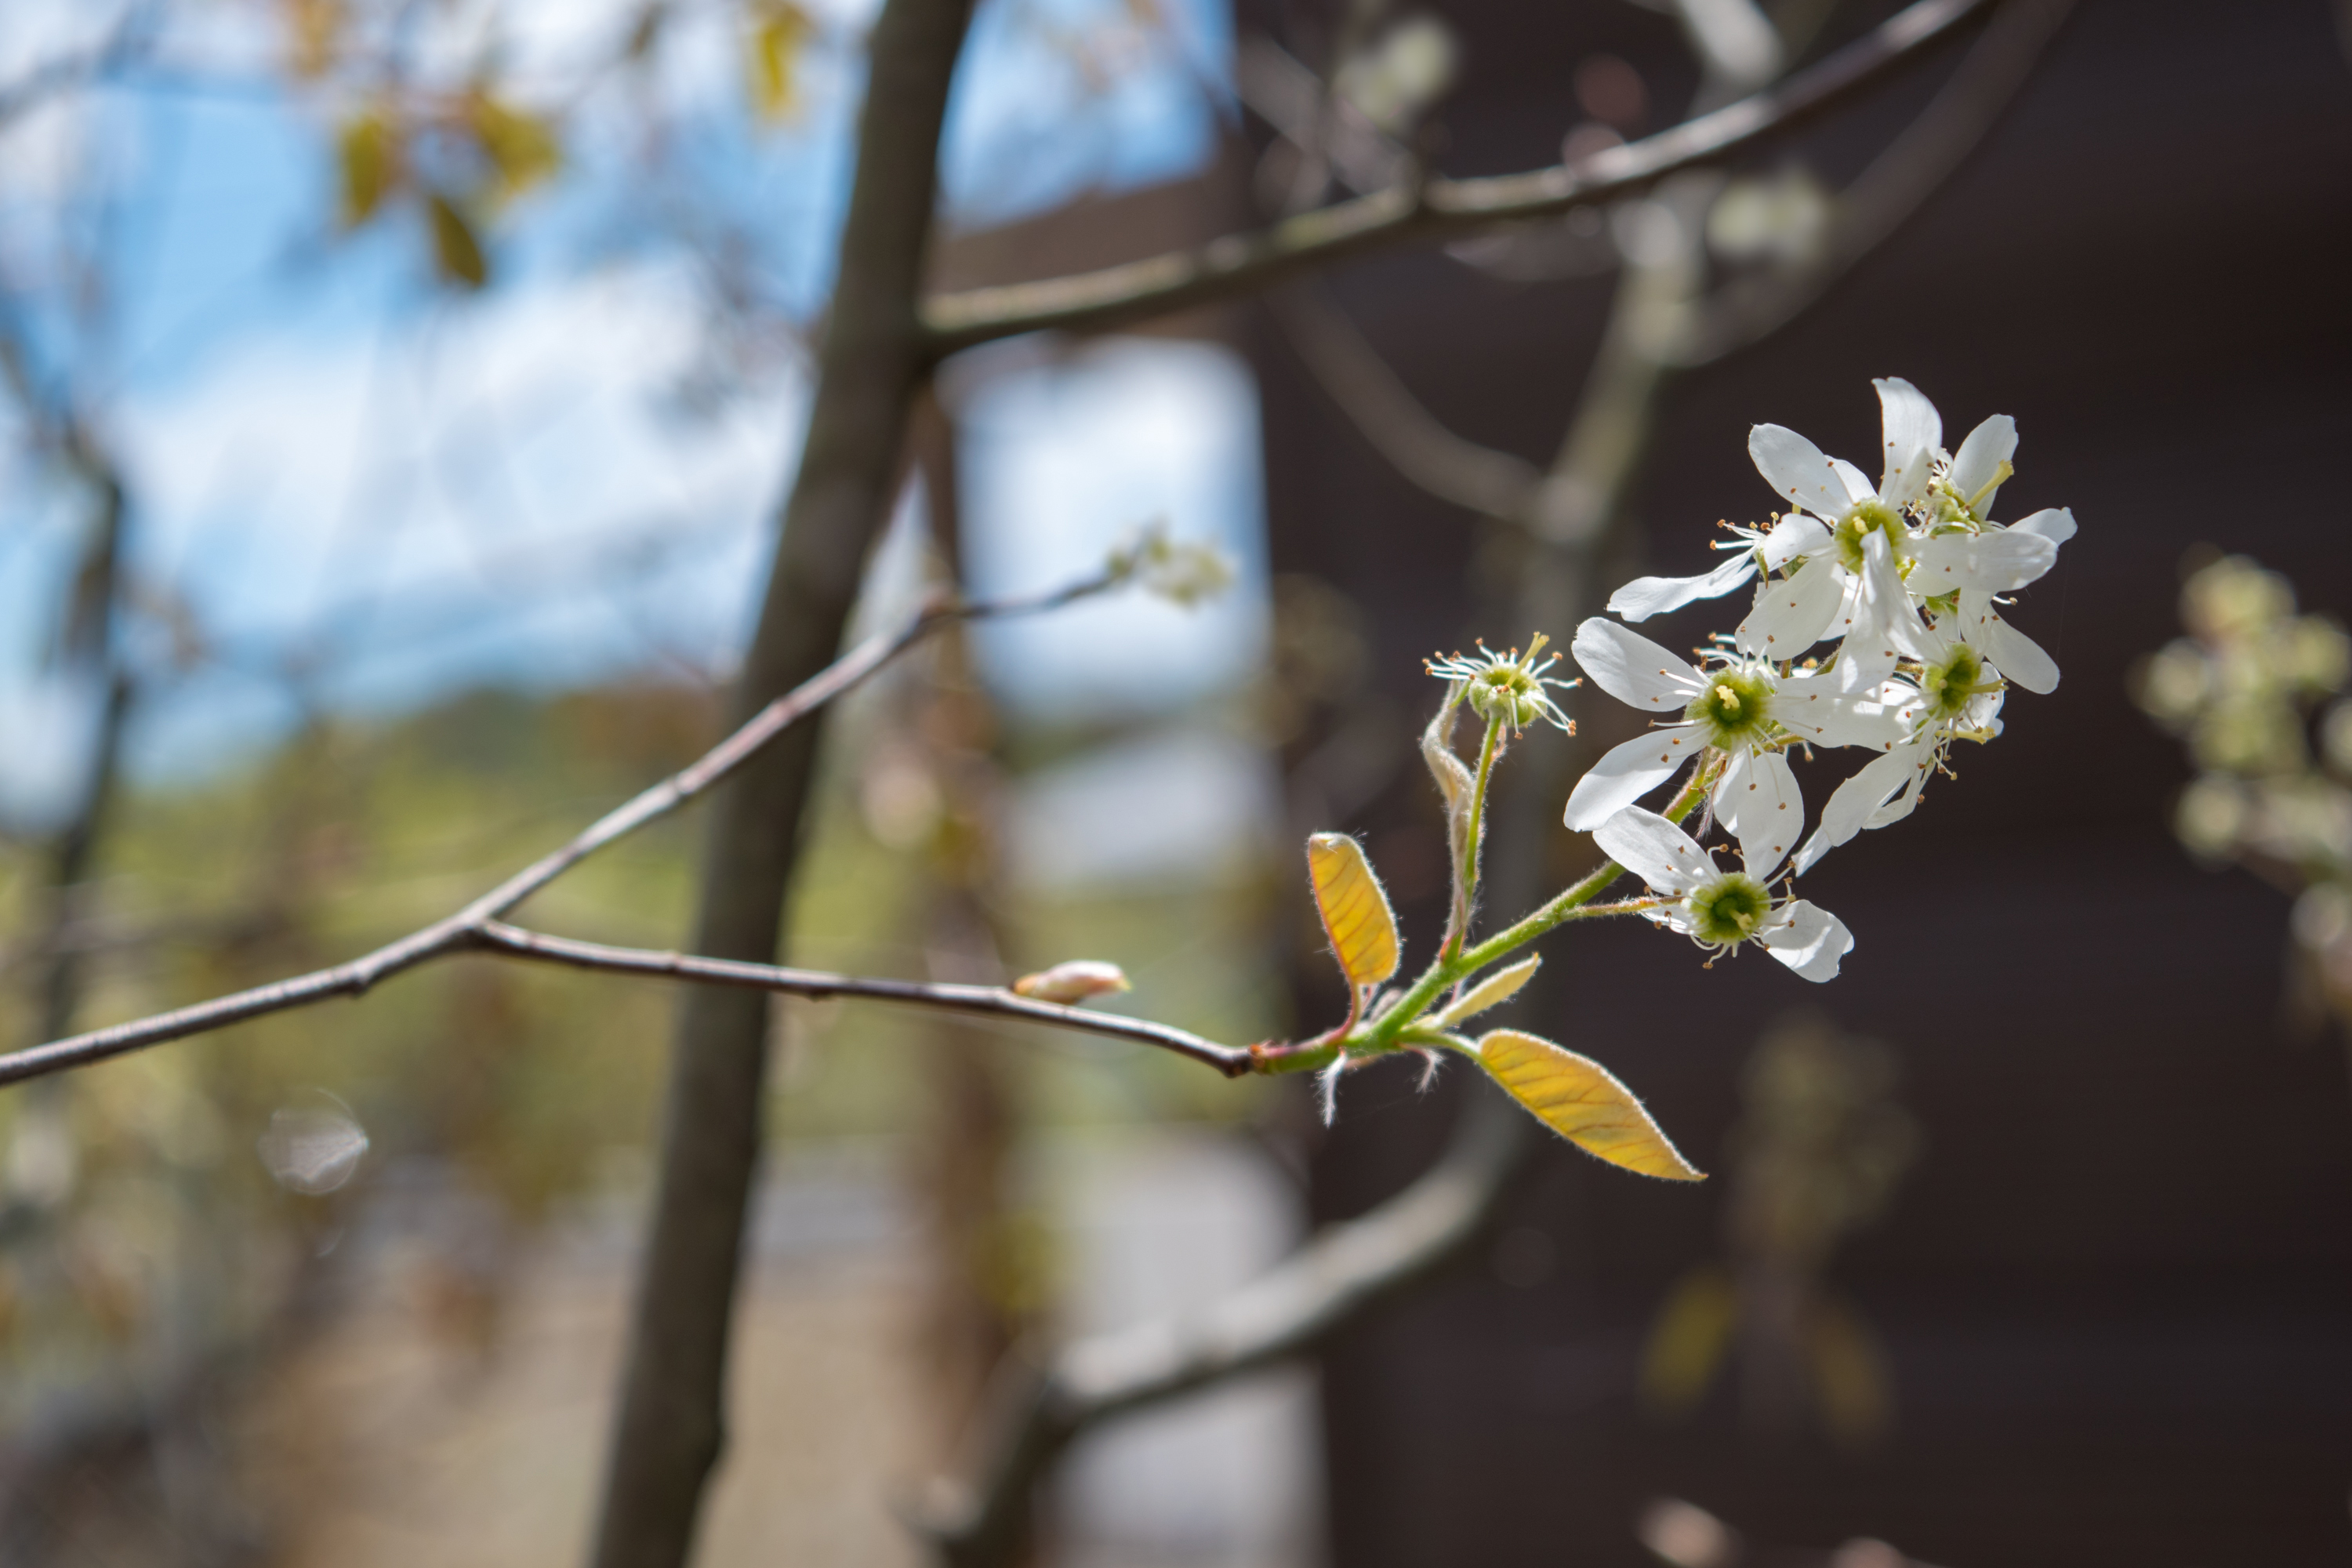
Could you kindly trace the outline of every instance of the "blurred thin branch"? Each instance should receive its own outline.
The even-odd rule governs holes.
[[[531,931],[493,920],[471,927],[470,939],[479,951],[606,973],[653,975],[824,999],[844,996],[894,1002],[1024,1020],[1154,1046],[1213,1066],[1229,1078],[1250,1073],[1255,1058],[1249,1049],[1225,1047],[1170,1026],[1029,998],[995,986],[854,976],[594,943]]]
[[[1359,1219],[1328,1226],[1270,1272],[1196,1310],[1075,1342],[1038,1363],[1008,1366],[970,1484],[934,1504],[924,1524],[946,1568],[1000,1568],[1024,1560],[1036,1484],[1072,1441],[1105,1420],[1252,1372],[1314,1348],[1335,1331],[1447,1265],[1485,1231],[1517,1173],[1540,1142],[1533,1122],[1500,1097],[1480,1096],[1465,1106],[1448,1148],[1433,1167],[1402,1193]]]
[[[460,910],[352,961],[195,1005],[0,1056],[0,1085],[23,1081],[257,1017],[337,997],[361,995],[382,980],[424,963],[486,945],[485,928],[595,852],[677,809],[729,776],[797,722],[814,714],[942,626],[953,622],[1043,612],[1109,589],[1123,580],[1123,573],[1111,571],[1036,595],[972,604],[932,603],[901,630],[871,638],[766,708],[695,763],[650,788]]]
[[[1919,0],[1864,37],[1785,82],[1649,137],[1566,163],[1516,174],[1399,186],[1297,216],[1254,233],[1223,236],[1192,251],[1174,252],[1098,271],[935,298],[923,306],[931,353],[940,356],[1007,336],[1045,330],[1095,331],[1250,292],[1333,261],[1411,239],[1437,239],[1466,234],[1503,222],[1544,217],[1645,191],[1677,172],[1697,167],[1789,130],[1862,88],[1994,4],[1996,0]]]
[[[1677,369],[1696,368],[1762,340],[1797,319],[1906,220],[1965,161],[2024,84],[2074,0],[2010,0],[1925,110],[1839,196],[1825,254],[1811,265],[1738,280],[1694,306],[1656,345],[1661,363]],[[1272,296],[1268,305],[1290,343],[1326,394],[1400,474],[1432,496],[1499,521],[1534,526],[1545,499],[1546,476],[1516,454],[1485,447],[1456,433],[1425,409],[1324,288],[1308,282]],[[1564,469],[1552,476],[1568,491],[1576,475]]]
[[[2013,0],[2000,10],[1951,77],[1918,117],[1843,191],[1834,205],[1824,253],[1810,265],[1766,273],[1730,284],[1701,310],[1672,358],[1679,368],[1701,365],[1759,342],[1806,312],[1839,279],[1897,230],[1966,161],[2029,79],[2040,57],[2071,11],[2074,0]]]
[[[1290,343],[1321,386],[1378,451],[1407,479],[1437,498],[1501,521],[1521,521],[1544,476],[1518,456],[1474,443],[1452,431],[1423,406],[1322,286],[1309,281],[1269,297],[1269,309]]]

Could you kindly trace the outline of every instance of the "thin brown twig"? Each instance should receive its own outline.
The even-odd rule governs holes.
[[[2074,0],[2011,0],[1994,19],[1926,109],[1840,193],[1823,253],[1811,263],[1735,283],[1706,303],[1671,357],[1676,368],[1696,368],[1756,343],[1804,314],[1838,280],[1900,228],[1972,153],[2032,75],[2038,59],[2073,8]]]
[[[1224,1046],[1171,1026],[1024,997],[1000,987],[858,976],[603,944],[550,935],[488,920],[472,928],[472,942],[479,951],[600,972],[656,976],[793,994],[817,999],[849,996],[1014,1018],[1158,1047],[1213,1067],[1228,1077],[1247,1076],[1255,1061],[1249,1050]]]
[[[1798,125],[1917,53],[1998,0],[1919,0],[1860,39],[1781,83],[1643,140],[1604,150],[1577,161],[1515,174],[1399,186],[1298,215],[1255,232],[1223,236],[1203,246],[1088,273],[979,289],[932,299],[922,310],[934,354],[942,355],[1005,337],[1043,330],[1096,331],[1256,290],[1312,268],[1410,239],[1443,239],[1508,222],[1544,217],[1643,191],[1677,171],[1708,163]]]
[[[1104,1420],[1255,1370],[1311,1349],[1337,1328],[1442,1268],[1478,1237],[1493,1220],[1515,1174],[1544,1141],[1530,1117],[1500,1096],[1482,1095],[1465,1107],[1445,1154],[1406,1190],[1360,1218],[1328,1226],[1267,1273],[1195,1311],[1075,1342],[1038,1363],[1008,1368],[969,1484],[934,1500],[924,1524],[940,1561],[950,1568],[999,1568],[1020,1560],[1029,1533],[1035,1486],[1072,1440]]]
[[[1919,117],[1842,193],[1826,254],[1809,266],[1734,284],[1703,304],[1667,357],[1675,369],[1697,368],[1762,340],[1804,313],[1840,279],[1895,232],[1968,157],[2031,76],[2032,67],[2072,8],[2074,0],[2011,0]],[[1400,475],[1431,496],[1496,521],[1525,525],[1541,496],[1545,474],[1515,454],[1470,441],[1444,424],[1423,405],[1327,292],[1310,284],[1277,293],[1268,301],[1276,322],[1325,393]]]
[[[1544,477],[1539,468],[1514,454],[1480,445],[1457,434],[1430,413],[1324,289],[1309,284],[1275,293],[1266,303],[1286,337],[1322,389],[1398,472],[1425,492],[1471,511],[1505,522],[1523,522]]]
[[[426,962],[485,945],[484,929],[592,855],[707,792],[799,721],[842,696],[940,627],[952,622],[1042,612],[1111,588],[1125,579],[1124,572],[1111,571],[1042,595],[974,604],[933,601],[900,630],[874,637],[773,702],[696,762],[633,798],[552,851],[447,917],[346,963],[184,1007],[0,1055],[0,1087],[87,1065],[138,1049],[341,996],[358,997],[383,979]]]

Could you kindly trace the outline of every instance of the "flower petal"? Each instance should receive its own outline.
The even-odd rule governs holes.
[[[1980,423],[1965,439],[1953,458],[1948,477],[1951,488],[1963,500],[1974,498],[1979,518],[1990,518],[1997,489],[1986,489],[1996,481],[2001,465],[2012,459],[2019,443],[2014,420],[2009,416],[1996,415]]]
[[[1784,755],[1777,752],[1742,752],[1733,754],[1718,783],[1715,795],[1717,816],[1739,839],[1745,872],[1759,880],[1767,880],[1783,862],[1803,831],[1803,807],[1798,784]]]
[[[2057,665],[2040,646],[2004,621],[1991,595],[1979,590],[1965,590],[1958,600],[1960,630],[1964,638],[1985,654],[2006,679],[2027,690],[2045,696],[2056,689],[2061,676]]]
[[[2009,531],[2038,534],[2051,540],[2053,544],[2063,544],[2074,536],[2078,529],[2070,509],[2043,509],[2010,526]]]
[[[1955,589],[1977,588],[1994,593],[2011,592],[2042,577],[2055,563],[2058,545],[2039,532],[2002,530],[1982,534],[1954,533],[1918,542],[1912,552],[1916,563],[1910,581],[1911,593],[1923,598],[1937,596]]]
[[[1759,583],[1751,614],[1737,629],[1737,645],[1741,652],[1778,659],[1800,658],[1829,631],[1843,597],[1843,580],[1835,562],[1825,556],[1810,556],[1792,576]]]
[[[1848,590],[1832,631],[1843,633],[1836,675],[1842,689],[1858,694],[1878,688],[1892,672],[1899,657],[1933,658],[1939,648],[1912,606],[1910,594],[1895,565],[1891,546],[1884,531],[1872,530],[1864,537],[1864,570],[1850,579]]]
[[[1932,763],[1932,752],[1923,744],[1910,743],[1878,756],[1839,786],[1824,807],[1817,829],[1798,852],[1792,866],[1799,876],[1807,873],[1832,849],[1848,841],[1866,826],[1873,813],[1890,796],[1921,776]]]
[[[1663,816],[1637,806],[1629,806],[1613,814],[1594,830],[1594,842],[1610,858],[1642,879],[1649,887],[1662,893],[1680,898],[1702,880],[1719,874],[1710,856],[1684,829]]]
[[[1817,519],[1799,512],[1789,515],[1766,534],[1759,547],[1763,568],[1771,571],[1782,571],[1792,559],[1818,554],[1827,550],[1832,538],[1828,528]]]
[[[1622,585],[1608,601],[1607,609],[1631,622],[1639,622],[1657,614],[1666,613],[1699,600],[1721,596],[1744,584],[1756,571],[1755,551],[1745,549],[1710,572],[1696,576],[1675,578],[1647,575]]]
[[[1748,447],[1758,469],[1777,493],[1814,514],[1831,520],[1842,518],[1853,503],[1845,484],[1833,468],[1829,458],[1811,441],[1786,427],[1767,424],[1752,427]]]
[[[1837,917],[1805,900],[1794,900],[1780,908],[1780,919],[1761,931],[1757,938],[1772,955],[1803,978],[1823,983],[1837,976],[1841,958],[1854,946],[1851,932]]]
[[[1901,821],[1911,815],[1924,797],[1924,784],[1932,772],[1932,765],[1924,765],[1915,769],[1893,798],[1875,808],[1864,823],[1865,829],[1876,830]]]
[[[1878,489],[1857,466],[1840,458],[1830,458],[1831,465],[1843,487],[1850,507],[1878,497]]]
[[[1610,750],[1574,786],[1564,812],[1564,824],[1572,830],[1591,831],[1671,777],[1688,759],[1705,748],[1696,725],[1680,725],[1654,731]]]
[[[1892,505],[1904,505],[1923,496],[1935,455],[1941,450],[1942,437],[1941,416],[1929,400],[1906,380],[1883,377],[1874,382],[1882,405],[1884,477],[1876,492]]]
[[[1899,704],[1917,694],[1909,687],[1891,682],[1860,692],[1846,692],[1835,675],[1799,676],[1781,682],[1774,695],[1772,718],[1813,745],[1824,747],[1864,746],[1881,752],[1900,742],[1909,731]]]
[[[1654,641],[1603,618],[1591,617],[1580,626],[1570,648],[1577,664],[1601,689],[1620,700],[1644,711],[1679,713],[1704,688],[1700,676],[1688,663]]]

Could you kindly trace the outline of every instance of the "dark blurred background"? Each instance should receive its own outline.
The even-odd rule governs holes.
[[[1677,1418],[1641,1398],[1643,1354],[1692,1261],[1723,1254],[1732,1183],[1689,1190],[1629,1181],[1563,1147],[1549,1150],[1487,1263],[1347,1335],[1323,1359],[1333,1559],[1341,1565],[1649,1562],[1629,1526],[1655,1497],[1688,1498],[1767,1546],[1826,1548],[1862,1535],[1950,1564],[2323,1563],[2352,1547],[2352,1081],[2340,1039],[2287,1007],[2284,897],[2247,874],[2192,866],[2168,826],[2187,764],[2126,698],[2128,667],[2174,633],[2181,561],[2200,542],[2251,554],[2298,583],[2307,609],[2352,613],[2351,516],[2338,470],[2352,437],[2352,87],[2340,18],[2311,0],[2213,5],[2089,0],[1958,178],[1810,314],[1760,346],[1673,381],[1632,501],[1647,572],[1701,570],[1700,530],[1769,508],[1743,447],[1751,423],[1786,423],[1835,453],[1868,454],[1877,425],[1869,377],[1906,376],[1939,404],[1949,443],[1990,412],[2014,414],[2023,437],[2005,512],[2070,505],[2083,531],[2014,615],[2061,662],[2063,684],[2047,700],[2012,693],[2001,743],[1965,753],[1913,819],[1833,856],[1807,885],[1858,937],[1838,982],[1817,992],[1763,961],[1716,964],[1644,929],[1597,931],[1555,944],[1545,1017],[1518,1020],[1608,1057],[1703,1165],[1738,1168],[1727,1142],[1758,1018],[1813,1008],[1823,1027],[1884,1041],[1917,1140],[1884,1213],[1826,1266],[1882,1347],[1891,1406],[1875,1437],[1839,1443],[1816,1421],[1779,1419],[1728,1374]],[[1360,607],[1382,685],[1401,705],[1427,702],[1415,658],[1477,634],[1501,647],[1528,628],[1477,625],[1459,566],[1481,525],[1402,484],[1269,328],[1258,336],[1275,567],[1336,583]],[[1349,311],[1435,416],[1478,440],[1544,458],[1598,336],[1610,283],[1506,284],[1417,254],[1353,267],[1335,285]],[[1494,172],[1540,163],[1557,142],[1561,79],[1596,53],[1631,62],[1660,106],[1689,93],[1689,56],[1670,19],[1628,8],[1465,4],[1445,9],[1465,37],[1464,84],[1446,113],[1448,172]],[[1361,1089],[1313,1164],[1318,1215],[1360,1213],[1418,1170],[1439,1137],[1402,1069]],[[1794,153],[1831,175],[1860,166],[1916,102],[1950,55],[1802,137]],[[1414,768],[1345,824],[1371,838],[1433,833],[1433,797]],[[1673,647],[1733,624],[1745,605],[1702,605],[1643,629]],[[1443,891],[1426,882],[1403,911],[1409,934],[1435,933]],[[1590,691],[1570,705],[1588,725],[1619,722]]]
[[[1800,131],[1644,197],[1464,245],[1358,259],[1320,282],[1097,342],[1020,340],[945,365],[864,615],[879,626],[950,577],[985,595],[1069,582],[1155,516],[1233,558],[1234,590],[1192,612],[1133,595],[936,644],[835,715],[788,948],[807,965],[988,983],[1074,956],[1125,965],[1123,1008],[1233,1042],[1312,1033],[1345,1010],[1296,858],[1307,830],[1358,833],[1397,900],[1411,963],[1444,921],[1444,826],[1412,742],[1440,694],[1424,658],[1572,631],[1625,578],[1701,570],[1716,521],[1759,522],[1772,503],[1744,447],[1763,420],[1859,458],[1879,438],[1873,376],[1907,377],[1942,408],[1947,446],[1997,412],[2023,433],[2000,518],[2071,506],[2082,531],[2014,611],[2065,672],[1898,826],[1858,837],[1805,883],[1857,939],[1833,985],[1623,923],[1561,934],[1507,1020],[1605,1061],[1712,1180],[1648,1183],[1547,1139],[1464,1265],[1343,1331],[1316,1360],[1088,1435],[1046,1502],[1044,1560],[1075,1568],[1868,1567],[2342,1562],[2352,1532],[2352,575],[2341,461],[2352,446],[2352,8],[2341,0],[2010,0]],[[668,4],[172,7],[148,49],[105,52],[109,16],[0,7],[0,1027],[13,1046],[331,963],[436,917],[712,741],[803,416],[872,4]],[[646,1203],[670,992],[465,959],[344,1007],[277,1016],[0,1098],[0,1564],[576,1562],[588,1524]],[[733,1355],[730,1441],[699,1561],[917,1563],[901,1502],[968,1462],[974,1414],[1007,1351],[1184,1311],[1272,1267],[1310,1223],[1363,1215],[1429,1167],[1484,1086],[1391,1062],[1346,1078],[1327,1130],[1305,1084],[1224,1083],[1158,1054],[903,1010],[779,1005],[769,1151]],[[1683,21],[1751,14],[1730,0],[982,0],[945,151],[940,288],[1049,275],[1155,253],[1405,176],[1515,172],[1659,130],[1760,81],[1702,65]],[[2184,848],[2179,799],[2201,762],[2137,705],[2139,660],[2181,634],[2184,569],[2235,551],[2291,581],[2334,674],[2270,703],[2319,811],[2307,864],[2214,833]],[[1641,718],[1590,689],[1507,757],[1489,917],[1584,871],[1591,847],[1558,826],[1568,781]],[[588,867],[530,911],[551,930],[656,948],[687,942],[702,824],[681,817]],[[1756,345],[1678,369],[1631,342],[1629,300],[1811,278],[1821,297]],[[1498,514],[1434,499],[1404,473],[1532,477],[1621,414],[1563,467],[1601,499],[1589,571]],[[1884,161],[1973,102],[1946,148],[1968,156],[1842,277],[1818,275]],[[1865,35],[1895,0],[1773,0],[1794,68]],[[358,201],[360,134],[405,137],[407,181]],[[1738,622],[1745,593],[1643,626],[1675,648]],[[1818,813],[1838,761],[1801,773]]]

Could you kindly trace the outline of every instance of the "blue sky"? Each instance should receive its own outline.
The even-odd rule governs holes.
[[[796,67],[797,110],[785,124],[757,129],[743,110],[740,9],[688,6],[648,72],[593,75],[634,7],[530,4],[436,6],[419,69],[462,82],[497,17],[502,89],[521,104],[566,103],[566,178],[513,208],[491,233],[494,286],[467,298],[433,283],[420,224],[399,213],[346,236],[336,226],[332,127],[358,99],[349,82],[287,89],[268,12],[201,5],[121,82],[0,130],[0,264],[47,363],[122,455],[134,482],[136,571],[201,630],[211,655],[157,686],[133,733],[133,765],[148,779],[202,776],[286,731],[306,704],[385,712],[486,680],[552,688],[663,664],[723,674],[744,632],[769,543],[764,521],[791,468],[806,388],[785,324],[821,303],[844,195],[868,0],[829,0]],[[1229,605],[1192,616],[1160,605],[1005,635],[986,650],[1009,695],[1031,707],[1164,706],[1228,679],[1254,652],[1261,612],[1255,404],[1245,374],[1213,350],[1107,344],[1066,364],[961,376],[980,587],[1020,586],[1087,570],[1118,536],[1153,517],[1223,542],[1244,565],[1244,591]],[[1052,205],[1087,186],[1118,187],[1183,175],[1213,151],[1230,38],[1213,0],[983,0],[951,106],[943,171],[950,221],[979,226]],[[30,826],[71,783],[87,697],[42,668],[83,510],[25,457],[12,424],[0,476],[0,816]],[[105,22],[93,7],[23,3],[0,45],[0,82]],[[101,331],[79,329],[61,307],[60,236],[98,256],[110,288]],[[714,254],[761,307],[759,329],[714,314]],[[661,106],[667,142],[647,156],[645,104]],[[152,636],[142,663],[171,662]]]

